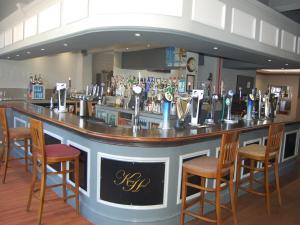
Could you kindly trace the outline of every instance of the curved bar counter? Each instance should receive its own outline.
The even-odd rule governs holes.
[[[135,224],[144,225],[172,225],[179,224],[181,185],[181,171],[182,163],[190,159],[207,155],[217,157],[221,134],[229,130],[237,130],[241,132],[240,139],[240,146],[255,143],[266,143],[269,123],[286,123],[280,156],[281,173],[287,172],[293,166],[294,158],[298,155],[300,124],[300,117],[289,120],[276,119],[272,121],[253,121],[249,122],[241,121],[237,124],[229,125],[221,123],[209,128],[191,128],[165,130],[157,129],[145,130],[141,129],[136,132],[129,128],[113,127],[92,121],[67,113],[56,113],[46,108],[23,102],[0,103],[0,107],[6,107],[10,109],[8,115],[10,126],[28,126],[28,117],[34,117],[43,120],[46,144],[57,143],[65,143],[81,150],[80,185],[81,197],[80,195],[81,213],[95,224],[108,225],[131,225]],[[191,198],[196,198],[198,194],[189,189],[188,194]],[[48,169],[55,170],[60,169],[60,165],[54,165]],[[247,171],[242,171],[242,177],[247,176]],[[227,192],[223,192],[223,197],[227,199]],[[68,178],[72,185],[72,174]],[[214,182],[210,181],[206,184],[212,186]],[[50,183],[55,181],[49,179]],[[208,207],[207,211],[213,209]]]

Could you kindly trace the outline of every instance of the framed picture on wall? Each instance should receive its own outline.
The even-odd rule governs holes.
[[[186,80],[185,79],[181,79],[180,81],[179,79],[178,88],[178,92],[181,93],[185,93],[186,91]]]
[[[194,88],[195,76],[193,75],[187,75],[186,86],[186,88],[187,92],[191,92]]]

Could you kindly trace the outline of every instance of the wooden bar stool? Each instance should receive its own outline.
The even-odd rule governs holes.
[[[40,225],[42,218],[43,208],[45,197],[45,188],[52,188],[62,186],[63,192],[63,198],[64,202],[71,198],[75,198],[76,204],[76,214],[79,215],[79,159],[80,151],[69,146],[68,145],[60,144],[45,145],[43,129],[43,125],[42,122],[34,119],[30,119],[31,132],[32,136],[32,143],[33,165],[32,181],[29,196],[27,207],[27,211],[29,211],[33,194],[40,189],[38,216],[38,224]],[[47,175],[56,175],[61,173],[63,177],[62,182],[63,183],[46,186]],[[60,163],[58,162],[62,163],[62,171],[54,172],[47,172],[47,164]],[[66,174],[74,171],[75,183],[75,188],[66,182]],[[66,170],[66,161],[70,161],[74,162],[74,170]],[[41,177],[40,188],[36,188],[37,178],[37,171],[41,173]],[[71,190],[75,194],[73,195],[67,196],[67,188]],[[59,198],[51,199],[52,200],[56,200]]]
[[[184,219],[186,214],[201,220],[208,222],[216,223],[217,225],[221,225],[222,221],[221,216],[221,207],[232,211],[234,224],[237,225],[236,210],[235,204],[234,187],[233,181],[234,177],[234,169],[236,156],[239,143],[239,133],[235,131],[233,132],[227,132],[222,135],[219,157],[218,158],[212,157],[201,157],[193,159],[184,163],[183,166],[182,191],[182,202],[180,224],[184,225]],[[201,193],[200,198],[200,214],[187,209],[198,202],[192,202],[188,204],[186,203],[187,186],[199,189]],[[205,202],[216,205],[216,219],[209,218],[203,215],[204,207]],[[221,205],[221,190],[225,189],[229,185],[231,204],[231,209],[225,205]],[[188,182],[188,176],[198,176],[202,179],[199,185],[193,184]],[[205,199],[205,192],[215,192],[215,202]],[[215,187],[211,188],[205,186],[206,179],[215,179]],[[229,180],[227,179],[229,174]]]
[[[28,160],[30,157],[29,158],[28,153],[29,147],[28,142],[31,138],[31,136],[30,129],[21,127],[17,128],[9,128],[8,125],[5,108],[0,108],[0,120],[1,124],[2,144],[2,148],[0,160],[0,167],[2,163],[4,160],[4,171],[2,181],[3,185],[5,183],[8,166],[8,162],[14,160],[19,160],[24,159],[25,161],[25,170],[28,171]],[[24,147],[24,157],[12,158],[10,158],[10,151],[15,148],[15,149],[22,150],[22,147]],[[20,142],[23,144],[19,145],[16,145],[15,142]]]
[[[265,197],[265,201],[266,209],[269,216],[270,214],[270,201],[269,178],[269,168],[274,167],[276,187],[278,195],[278,200],[281,207],[281,197],[279,179],[279,169],[278,164],[279,152],[284,128],[284,124],[272,124],[269,128],[267,146],[255,144],[239,148],[238,152],[236,188],[236,198],[238,195],[238,190],[239,188],[250,193]],[[254,171],[263,172],[264,174],[264,192],[259,192],[253,189],[253,182],[260,183],[259,181],[254,178]],[[243,181],[249,181],[249,188],[240,187],[240,181],[241,167],[246,168],[250,170],[250,174],[249,178]],[[242,160],[250,159],[250,166],[242,165]],[[262,168],[255,167],[255,162],[261,162]]]

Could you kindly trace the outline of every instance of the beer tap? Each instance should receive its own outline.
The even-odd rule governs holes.
[[[58,101],[59,99],[58,104],[59,102],[58,107],[58,112],[67,112],[66,105],[66,83],[57,83],[56,85],[56,89],[58,92]]]
[[[269,117],[271,118],[275,118],[276,114],[277,98],[275,95],[276,94],[271,93],[273,94],[270,94],[270,112]]]
[[[206,119],[206,124],[210,124],[211,125],[215,124],[214,117],[216,107],[216,103],[218,99],[218,95],[217,94],[213,94],[211,97],[210,113],[210,118]]]
[[[261,120],[261,115],[262,111],[261,113],[262,109],[262,97],[261,90],[259,90],[258,93],[259,97],[257,98],[259,98],[258,102],[259,100],[258,107],[258,119]]]
[[[269,97],[269,93],[267,92],[264,97],[264,106],[265,118],[269,118],[270,112],[270,106]]]
[[[242,87],[239,87],[239,99],[241,103],[242,100]]]
[[[249,94],[248,97],[247,109],[246,120],[252,120],[253,108],[254,95],[252,91],[252,94]]]
[[[219,120],[224,121],[225,114],[226,102],[226,93],[223,89],[221,92],[222,103],[221,118],[221,119]]]
[[[169,121],[170,117],[170,111],[171,103],[173,99],[173,96],[171,92],[170,91],[166,91],[164,95],[163,104],[163,118],[162,129],[170,129],[170,125]]]
[[[100,94],[98,102],[99,105],[104,105],[105,104],[104,97],[104,89],[105,83],[102,82],[100,86],[100,92],[99,90]]]
[[[133,91],[135,99],[135,105],[133,121],[133,130],[136,130],[140,128],[139,125],[140,106],[140,99],[142,91],[142,88],[138,85],[133,85]]]
[[[239,122],[237,120],[233,120],[232,117],[231,111],[232,105],[232,99],[234,95],[234,92],[231,90],[229,90],[226,98],[225,103],[227,107],[227,116],[225,120],[224,119],[225,123],[235,123]]]
[[[192,100],[191,101],[191,121],[190,125],[194,126],[198,126],[200,125],[201,113],[203,101],[204,95],[204,90],[193,90],[191,96]]]

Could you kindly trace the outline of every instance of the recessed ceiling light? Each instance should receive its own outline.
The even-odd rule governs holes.
[[[67,47],[68,45],[68,43],[64,43],[63,46]]]
[[[136,33],[134,34],[136,37],[140,37],[142,35],[140,33]]]
[[[21,55],[17,54],[16,57],[19,57]]]
[[[46,49],[42,48],[41,47],[41,51],[44,51]]]
[[[216,47],[213,47],[214,50],[218,50],[220,48]]]
[[[288,66],[290,64],[286,63],[285,66]]]
[[[272,62],[272,60],[270,59],[266,60],[269,62]]]
[[[31,54],[31,52],[29,51],[25,52],[28,54]]]

